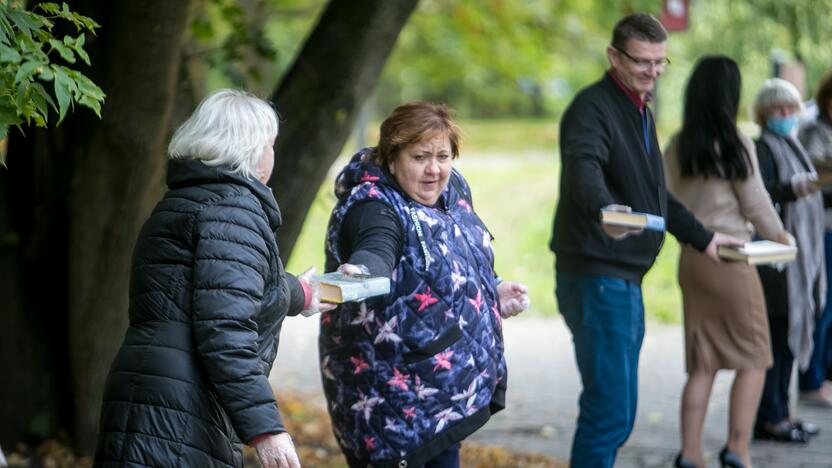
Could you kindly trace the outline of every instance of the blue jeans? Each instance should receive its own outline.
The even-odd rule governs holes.
[[[619,447],[628,439],[634,425],[637,403],[639,354],[644,334],[644,311],[640,284],[618,278],[561,272],[556,272],[556,294],[560,311],[572,333],[576,359],[583,385],[579,403],[579,414],[571,451],[570,466],[583,468],[612,467]]]
[[[825,255],[827,279],[827,291],[825,308],[820,318],[817,322],[813,335],[813,349],[808,368],[799,375],[799,388],[803,391],[817,390],[821,387],[832,366],[832,283],[832,247],[832,232],[828,231],[825,234]]]
[[[461,443],[456,443],[422,465],[412,467],[415,468],[460,468],[460,455]],[[363,468],[370,466],[366,461],[362,462],[352,458],[347,452],[344,453],[348,466],[356,468],[360,467]]]
[[[460,444],[455,444],[437,456],[426,462],[427,463],[421,467],[423,468],[460,468]]]

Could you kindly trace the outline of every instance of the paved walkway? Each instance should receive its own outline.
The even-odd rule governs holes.
[[[567,461],[576,417],[580,385],[573,354],[570,335],[562,320],[518,317],[505,322],[505,335],[509,372],[508,407],[469,439],[479,443],[500,446],[519,451],[537,452]],[[619,453],[617,467],[669,467],[678,449],[678,403],[684,379],[683,335],[680,327],[648,324],[640,365],[640,395],[637,422],[632,436]],[[310,394],[324,405],[317,368],[317,320],[299,317],[286,320],[275,370],[271,377],[276,388]],[[798,405],[794,412],[798,417],[819,424],[822,432],[807,445],[793,445],[757,442],[752,444],[752,455],[756,468],[832,467],[832,410],[816,410]],[[724,443],[727,426],[727,404],[732,374],[725,371],[717,376],[706,422],[704,442],[709,466],[718,466],[717,455]]]

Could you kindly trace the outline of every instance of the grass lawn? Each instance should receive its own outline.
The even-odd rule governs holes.
[[[535,120],[490,120],[486,121],[460,121],[464,134],[461,158],[454,164],[465,176],[472,188],[475,209],[495,236],[496,268],[499,275],[529,285],[532,302],[531,314],[555,315],[557,311],[554,295],[553,255],[548,248],[552,219],[558,191],[559,162],[556,143],[557,127],[555,122]],[[680,320],[681,298],[676,279],[678,244],[669,235],[657,262],[645,279],[643,287],[646,312],[649,319],[674,323]],[[335,202],[331,184],[336,171],[332,171],[322,187],[311,209],[300,237],[288,264],[288,271],[299,273],[311,265],[323,266],[323,237],[330,211]],[[377,141],[377,134],[368,131],[367,141]],[[345,163],[342,157],[333,166],[339,169]]]

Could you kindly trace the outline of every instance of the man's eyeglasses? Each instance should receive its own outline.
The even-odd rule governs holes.
[[[671,63],[670,59],[666,57],[661,59],[656,60],[642,59],[633,57],[625,51],[614,46],[612,46],[616,51],[622,54],[634,64],[636,68],[642,71],[646,71],[653,67],[658,71],[662,71]]]

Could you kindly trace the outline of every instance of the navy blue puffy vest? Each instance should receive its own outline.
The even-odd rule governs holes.
[[[366,301],[363,308],[354,302],[322,315],[319,344],[323,384],[335,436],[351,463],[377,466],[419,466],[475,431],[504,405],[506,370],[490,234],[473,211],[468,185],[455,169],[436,209],[410,200],[401,192],[388,172],[371,163],[360,161],[371,149],[365,149],[355,155],[336,180],[337,203],[330,219],[326,247],[328,271],[348,260],[340,257],[340,226],[352,205],[374,199],[388,204],[398,216],[403,230],[403,252],[392,274],[390,295]]]

